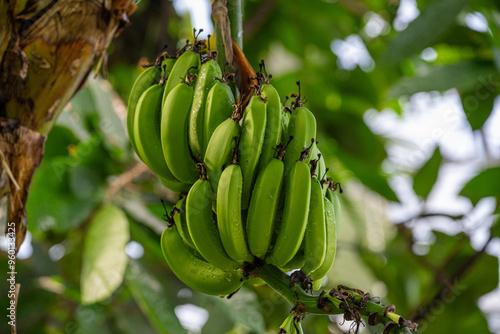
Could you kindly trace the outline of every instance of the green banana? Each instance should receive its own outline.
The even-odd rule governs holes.
[[[194,250],[196,249],[188,229],[186,217],[186,197],[183,197],[175,204],[172,217],[178,230],[178,232],[181,237],[186,245],[190,248]]]
[[[308,213],[310,204],[311,182],[309,167],[304,161],[306,154],[302,154],[301,159],[295,162],[290,169],[289,173],[285,175],[285,200],[283,212],[283,216],[275,244],[268,258],[269,262],[278,266],[284,266],[295,256],[301,245],[307,224]]]
[[[232,164],[225,168],[220,177],[217,194],[217,224],[222,243],[229,257],[238,262],[252,262],[253,258],[248,249],[246,239],[244,223],[242,219],[241,204],[242,186],[243,182],[241,168],[239,165]]]
[[[266,117],[266,125],[264,141],[262,150],[257,167],[257,173],[261,171],[274,156],[276,150],[281,141],[282,126],[281,121],[281,104],[279,95],[276,89],[271,84],[262,84],[261,96],[267,100]]]
[[[176,59],[174,58],[166,58],[161,61],[160,66],[161,74],[161,78],[165,78],[166,81],[168,78],[176,61]]]
[[[278,159],[272,159],[260,172],[257,177],[250,201],[247,220],[246,224],[248,243],[251,253],[260,258],[264,258],[269,248],[274,228],[280,195],[283,183],[284,171],[284,165],[282,160]]]
[[[304,107],[297,107],[292,112],[288,126],[288,135],[294,138],[288,146],[284,160],[285,164],[285,174],[287,174],[293,164],[298,160],[303,149],[310,146],[311,142],[316,136],[316,121],[314,116],[310,110]],[[310,159],[309,157],[304,160],[307,164]],[[314,150],[314,143],[311,150]]]
[[[305,263],[301,270],[307,275],[309,275],[321,266],[324,261],[326,252],[326,241],[325,210],[324,200],[322,187],[319,181],[315,178],[311,178],[311,195],[308,219],[306,230],[304,237],[304,243]]]
[[[180,83],[171,91],[164,103],[162,108],[161,125],[161,136],[164,159],[172,174],[179,180],[185,183],[191,184],[195,182],[198,177],[195,163],[191,157],[189,147],[187,134],[188,120],[189,113],[193,97],[193,87],[185,83]]]
[[[205,178],[197,180],[189,191],[186,201],[186,216],[189,233],[196,248],[205,259],[213,265],[224,270],[230,270],[238,268],[239,264],[231,259],[227,254],[225,250],[215,223],[212,216],[212,201],[213,193],[209,182]]]
[[[135,119],[136,109],[139,100],[141,96],[147,89],[160,80],[160,70],[154,66],[152,66],[141,72],[135,81],[130,93],[128,100],[127,115],[127,127],[128,133],[132,147],[137,153],[136,143],[133,131]]]
[[[299,317],[297,317],[295,313],[290,313],[284,321],[280,326],[278,330],[278,334],[302,334],[304,333],[302,329],[301,321]]]
[[[204,162],[206,166],[209,180],[215,194],[217,193],[218,183],[223,169],[231,160],[233,153],[233,151],[236,147],[238,138],[240,134],[240,127],[237,119],[228,118],[216,128],[207,146],[207,149],[204,158]]]
[[[218,81],[211,89],[208,94],[205,106],[204,115],[204,124],[202,132],[203,133],[202,150],[201,155],[205,156],[209,141],[215,130],[223,121],[230,117],[234,110],[233,106],[235,103],[235,99],[230,87],[225,83]]]
[[[314,144],[311,150],[310,157],[310,161],[314,160],[318,160],[315,174],[318,180],[320,180],[324,177],[325,177],[326,170],[326,166],[323,155],[322,154],[318,147],[317,143],[317,141],[315,146]]]
[[[203,153],[204,126],[205,104],[210,91],[216,83],[216,78],[222,76],[220,67],[216,61],[212,59],[208,59],[205,63],[202,64],[198,72],[198,74],[194,88],[194,95],[190,113],[188,134],[190,147],[194,157],[197,157]]]
[[[326,237],[326,252],[324,261],[318,269],[311,273],[311,278],[313,281],[313,288],[318,291],[324,279],[333,265],[336,253],[337,239],[337,235],[340,222],[340,201],[334,199],[335,204],[330,201],[327,197],[324,198],[325,208]],[[336,195],[332,194],[331,195],[336,197]]]
[[[180,83],[185,81],[187,76],[196,74],[197,70],[200,66],[200,54],[190,50],[185,52],[176,60],[174,65],[171,71],[165,84],[164,89],[162,105],[165,105],[165,101],[172,90]]]
[[[169,181],[174,184],[178,181],[169,168],[162,154],[160,154],[162,145],[160,130],[161,106],[161,98],[163,90],[162,85],[154,84],[142,94],[137,104],[133,129],[137,152],[138,155],[150,169],[162,178]]]
[[[316,138],[316,119],[311,111],[302,105],[300,82],[298,80],[297,84],[299,88],[299,94],[291,94],[295,99],[290,106],[293,108],[284,108],[287,110],[291,110],[291,113],[286,134],[289,138],[293,136],[294,140],[288,145],[288,154],[286,155],[284,160],[285,164],[285,173],[286,175],[291,167],[301,154],[302,150],[311,144],[312,140]],[[314,147],[317,145],[313,142],[311,149],[311,152],[315,150]],[[304,160],[307,164],[310,160],[310,156]]]
[[[285,319],[278,329],[278,334],[288,334],[292,333],[294,320],[294,314],[290,313]]]
[[[244,278],[240,271],[236,270],[230,271],[225,271],[205,261],[201,260],[192,254],[186,246],[179,234],[175,225],[164,230],[161,237],[161,245],[163,254],[169,266],[176,276],[184,283],[191,288],[207,294],[223,296],[233,293],[240,288],[244,280]]]
[[[247,210],[252,189],[257,170],[257,166],[262,150],[266,126],[266,107],[267,103],[262,100],[260,96],[254,95],[245,110],[242,124],[241,137],[239,145],[240,157],[240,161],[243,177],[242,208]]]
[[[172,191],[180,193],[187,193],[192,185],[176,180],[172,179],[167,179],[157,175],[160,181],[164,186]]]
[[[305,264],[306,259],[304,251],[304,242],[303,240],[299,249],[292,259],[286,264],[279,268],[284,272],[290,272],[290,271],[302,268]]]

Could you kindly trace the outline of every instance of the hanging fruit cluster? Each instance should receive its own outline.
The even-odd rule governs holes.
[[[187,195],[179,200],[170,214],[164,216],[170,223],[162,236],[162,247],[164,255],[173,272],[188,286],[207,294],[226,295],[235,292],[248,277],[246,268],[265,263],[271,264],[285,271],[300,269],[316,289],[320,287],[335,258],[337,233],[340,215],[340,204],[336,190],[341,188],[330,178],[326,178],[328,170],[316,142],[316,121],[312,112],[303,106],[300,93],[292,94],[290,106],[282,106],[278,92],[271,84],[262,61],[249,92],[242,92],[239,104],[229,85],[234,75],[225,75],[204,42],[195,39],[194,43],[183,48],[175,59],[163,55],[137,78],[129,97],[127,126],[132,146],[138,155],[160,179],[167,188]]]

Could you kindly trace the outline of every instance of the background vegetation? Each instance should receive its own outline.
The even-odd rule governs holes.
[[[500,223],[496,223],[500,202],[500,160],[499,113],[495,102],[500,88],[500,5],[494,0],[468,0],[405,1],[365,0],[310,1],[247,0],[244,7],[244,50],[252,65],[264,58],[282,99],[297,90],[295,82],[300,79],[307,106],[315,113],[320,130],[318,140],[329,165],[345,189],[341,200],[344,208],[337,260],[326,284],[331,287],[341,283],[371,292],[387,304],[396,304],[398,313],[419,322],[422,333],[487,333],[500,328],[500,293],[490,294],[480,311],[478,299],[498,288]],[[91,78],[66,108],[48,138],[44,159],[33,180],[27,210],[31,238],[26,239],[17,264],[17,281],[21,283],[18,312],[19,333],[169,333],[254,333],[275,332],[291,307],[267,287],[245,287],[230,300],[207,296],[187,288],[170,272],[161,254],[159,238],[164,226],[160,197],[174,203],[177,195],[164,188],[134,155],[123,127],[128,93],[144,59],[153,60],[166,44],[172,54],[191,34],[192,23],[188,12],[175,11],[170,1],[141,0],[131,24],[109,48],[109,81]],[[308,316],[303,324],[306,333],[348,332],[349,323],[342,324],[342,317]],[[7,291],[7,282],[2,281],[0,291]],[[361,332],[375,332],[377,328],[365,328]],[[10,330],[2,326],[2,334]]]

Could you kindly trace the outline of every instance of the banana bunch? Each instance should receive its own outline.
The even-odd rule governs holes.
[[[162,56],[136,79],[129,98],[127,125],[132,146],[139,157],[155,173],[166,187],[183,195],[170,214],[165,215],[169,227],[162,234],[161,243],[164,256],[175,275],[191,288],[211,295],[226,295],[236,292],[245,281],[260,283],[256,277],[249,279],[246,267],[268,262],[285,272],[298,269],[311,278],[315,289],[319,289],[335,258],[337,233],[340,220],[340,204],[337,194],[338,184],[326,177],[328,171],[316,141],[316,120],[312,112],[303,106],[300,92],[292,95],[293,100],[289,106],[283,106],[278,92],[271,84],[262,61],[256,76],[258,84],[253,86],[248,104],[238,103],[228,83],[233,76],[224,74],[205,44],[195,39],[194,43],[185,47],[176,58]]]

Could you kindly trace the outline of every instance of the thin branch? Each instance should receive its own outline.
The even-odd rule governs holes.
[[[237,74],[237,65],[234,59],[232,44],[232,37],[231,26],[228,14],[227,0],[215,0],[212,5],[212,16],[216,24],[218,35],[220,35],[223,43],[221,45],[219,40],[217,41],[218,47],[223,45],[225,60],[221,66],[222,68],[225,62],[229,63],[229,68],[235,73]],[[221,58],[222,54],[219,54],[219,58]]]
[[[149,170],[149,168],[143,163],[137,163],[133,168],[124,173],[119,176],[112,182],[108,188],[104,197],[104,201],[108,200],[114,195],[122,188],[131,183],[133,180]]]
[[[428,303],[420,305],[415,312],[413,312],[414,315],[411,320],[414,321],[419,321],[425,319],[428,314],[431,310],[433,305],[437,303],[442,302],[447,297],[447,293],[457,285],[460,280],[468,271],[481,257],[485,252],[489,244],[494,237],[491,235],[489,239],[486,243],[481,250],[476,252],[467,259],[454,273],[449,280],[444,281],[437,293],[435,295]]]
[[[4,153],[0,150],[0,159],[3,170],[5,170],[6,173],[13,185],[15,186],[16,190],[20,190],[21,189],[12,173],[12,172],[8,164],[7,163]]]
[[[339,285],[337,289],[325,290],[316,295],[306,293],[299,285],[291,284],[290,277],[273,265],[266,264],[261,267],[255,268],[249,273],[250,277],[259,277],[265,281],[270,287],[283,297],[293,306],[292,312],[303,319],[308,313],[321,314],[343,314],[346,321],[354,320],[357,327],[361,324],[361,317],[368,317],[368,325],[384,324],[384,333],[389,332],[391,328],[398,328],[398,333],[409,333],[417,329],[417,324],[411,322],[396,314],[394,305],[385,306],[375,302],[369,293],[365,293],[358,289],[354,289]]]

